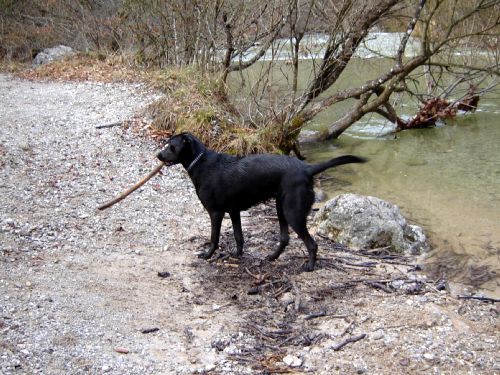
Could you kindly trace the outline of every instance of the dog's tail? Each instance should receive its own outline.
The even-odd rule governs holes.
[[[359,157],[352,155],[345,155],[338,157],[322,163],[314,164],[309,166],[309,170],[312,175],[315,175],[327,169],[337,166],[345,164],[354,163],[363,163],[367,161],[367,159]]]

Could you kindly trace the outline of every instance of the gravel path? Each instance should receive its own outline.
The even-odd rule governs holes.
[[[16,80],[0,75],[0,198],[2,209],[0,214],[1,242],[0,285],[1,373],[71,373],[104,372],[142,374],[157,370],[183,370],[178,365],[189,361],[181,356],[160,362],[162,348],[169,347],[174,353],[181,340],[169,331],[171,310],[191,309],[183,305],[182,286],[188,287],[190,280],[184,264],[174,274],[186,275],[161,282],[156,272],[168,270],[193,255],[182,251],[178,261],[171,242],[180,243],[206,228],[206,218],[181,168],[171,168],[125,201],[103,212],[97,212],[96,207],[136,181],[156,164],[154,157],[157,147],[117,127],[97,130],[95,126],[124,120],[156,97],[139,86],[83,83],[40,83]],[[161,327],[163,333],[155,335],[141,334],[141,329]],[[116,347],[131,351],[127,356],[115,352]]]
[[[0,76],[0,374],[116,374],[267,373],[291,371],[324,374],[340,373],[351,374],[500,374],[498,305],[453,298],[448,291],[438,291],[420,275],[416,275],[408,265],[375,262],[320,240],[320,255],[318,271],[298,274],[304,248],[295,237],[280,260],[271,264],[261,261],[278,238],[275,213],[263,207],[242,218],[247,247],[243,260],[235,261],[226,256],[212,263],[197,259],[195,255],[209,237],[209,222],[184,171],[178,167],[169,167],[126,200],[101,213],[95,208],[132,184],[154,167],[157,146],[117,126],[100,130],[94,127],[127,119],[157,96],[139,85],[33,82]],[[227,219],[223,226],[221,243],[223,255],[235,246]],[[340,347],[346,339],[358,337],[359,341]],[[158,278],[158,272],[170,272],[170,277]],[[362,280],[381,280],[371,286]]]

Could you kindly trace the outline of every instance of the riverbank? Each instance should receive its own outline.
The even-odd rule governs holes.
[[[169,168],[126,200],[100,214],[95,207],[140,178],[155,165],[156,144],[135,134],[130,127],[95,128],[100,125],[123,122],[158,96],[141,85],[26,81],[0,74],[0,154],[1,248],[0,269],[0,372],[7,374],[28,373],[108,373],[112,374],[207,373],[379,373],[499,373],[498,304],[458,299],[441,285],[414,271],[415,259],[387,257],[385,253],[355,253],[320,239],[318,270],[311,273],[297,273],[305,253],[300,241],[292,237],[291,245],[279,260],[270,264],[263,260],[279,237],[274,210],[263,204],[243,217],[243,228],[247,243],[242,261],[227,256],[235,248],[229,220],[224,220],[220,256],[212,262],[197,259],[196,253],[207,244],[210,229],[209,222],[184,171],[178,167]]]

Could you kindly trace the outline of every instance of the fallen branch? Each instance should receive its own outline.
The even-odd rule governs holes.
[[[151,178],[158,173],[165,164],[165,163],[161,162],[146,176],[141,180],[129,189],[122,193],[114,199],[98,207],[99,210],[103,210],[108,208],[113,205],[122,200],[146,183]]]
[[[337,258],[337,260],[345,265],[351,266],[354,267],[374,268],[377,266],[377,262],[369,262],[355,263],[343,260],[344,259]]]
[[[379,282],[365,281],[364,283],[369,286],[373,288],[380,289],[387,293],[393,293],[393,291],[390,287]]]
[[[146,334],[156,332],[160,330],[161,329],[157,327],[153,327],[151,328],[146,328],[141,330],[141,333]]]
[[[208,260],[209,263],[222,262],[230,258],[230,254],[224,254],[226,255],[221,255],[218,257],[214,257]]]
[[[317,318],[326,316],[326,311],[318,311],[320,312],[313,313],[304,317],[304,320],[309,320]]]
[[[123,122],[109,123],[111,124],[100,125],[95,127],[96,129],[100,129],[109,128],[117,126],[123,126],[124,122],[122,121]]]
[[[492,298],[488,297],[476,296],[469,296],[459,295],[458,298],[461,299],[470,299],[477,300],[485,302],[489,302],[496,303],[500,302],[500,299]]]
[[[352,336],[340,343],[332,346],[332,350],[337,351],[341,349],[345,346],[350,343],[353,343],[365,338],[366,336],[366,334],[361,334],[357,336]]]

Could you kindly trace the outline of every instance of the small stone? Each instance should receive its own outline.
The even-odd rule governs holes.
[[[436,283],[436,285],[435,286],[438,291],[442,291],[447,289],[447,281],[444,279],[439,279]]]
[[[358,361],[354,361],[353,365],[355,369],[357,374],[363,374],[367,372],[367,367],[365,363],[363,361],[359,360]]]
[[[385,335],[383,331],[382,330],[378,330],[374,332],[371,336],[373,340],[379,340],[383,338],[384,338]]]
[[[28,281],[25,283],[26,287],[31,287],[32,285],[33,284],[29,281]]]
[[[431,353],[426,353],[423,355],[424,359],[425,359],[429,361],[431,361],[435,359],[435,355]]]
[[[289,292],[285,292],[280,298],[280,302],[286,305],[293,303],[295,299],[293,294]]]
[[[105,372],[109,372],[112,368],[111,366],[105,364],[105,366],[104,364],[101,368],[102,372],[107,373]]]
[[[114,351],[121,354],[127,354],[131,351],[129,349],[122,347],[118,347],[114,348]]]
[[[417,299],[418,302],[421,303],[426,303],[428,302],[428,298],[425,296],[418,296]]]
[[[216,367],[215,364],[209,364],[205,366],[205,370],[206,372],[210,372],[214,370],[215,370]]]
[[[299,358],[295,356],[291,355],[286,355],[282,360],[287,366],[292,367],[300,367],[302,364],[302,360]]]
[[[408,358],[404,358],[399,361],[399,362],[401,366],[408,366],[410,364],[410,360]]]
[[[391,286],[396,289],[399,289],[403,287],[404,283],[404,281],[402,280],[395,280],[391,282]]]
[[[255,295],[259,294],[259,287],[255,286],[253,287],[251,287],[247,292],[248,295]]]

